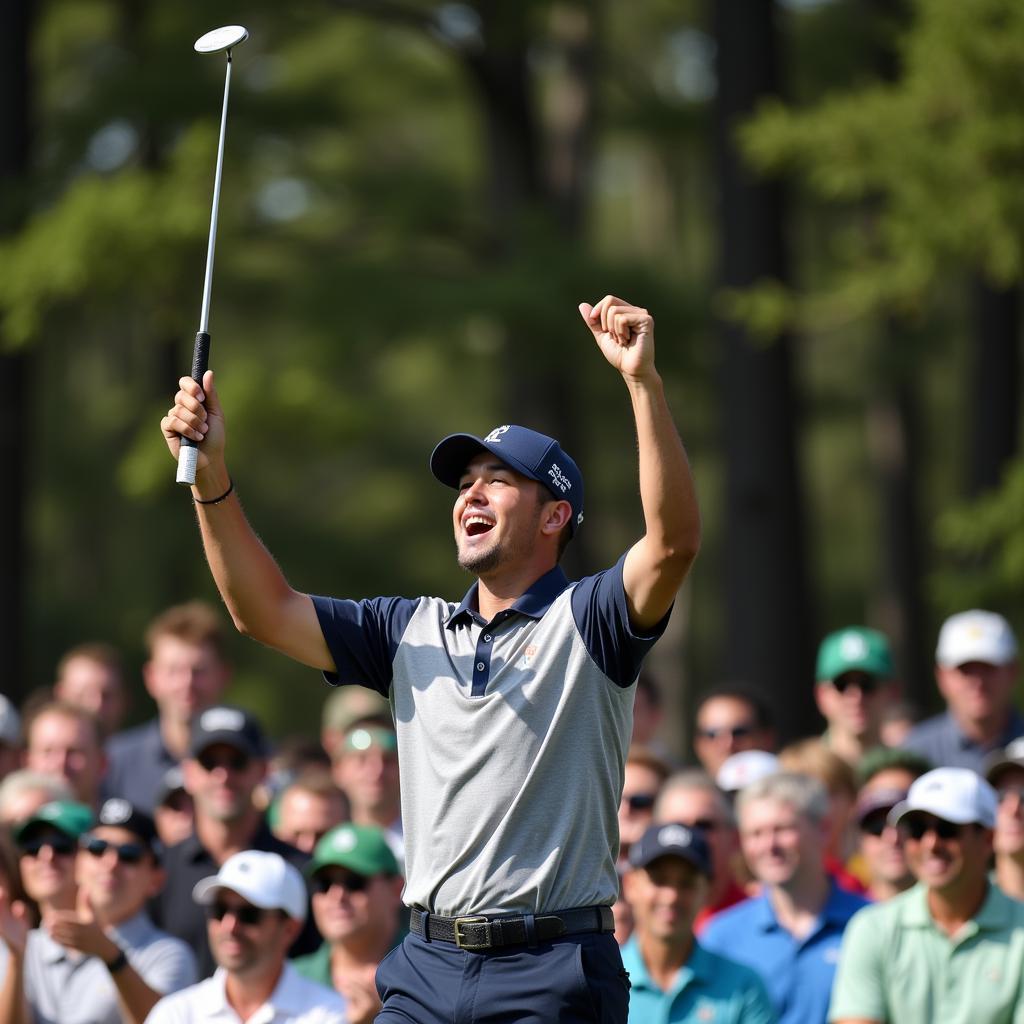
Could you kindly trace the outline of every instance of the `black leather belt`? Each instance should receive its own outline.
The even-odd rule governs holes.
[[[505,946],[523,944],[533,945],[574,933],[610,932],[614,930],[614,919],[610,906],[593,906],[539,915],[510,914],[489,916],[474,915],[451,918],[437,916],[416,908],[410,908],[410,929],[412,933],[430,941],[440,941],[452,943],[462,949],[479,951]]]

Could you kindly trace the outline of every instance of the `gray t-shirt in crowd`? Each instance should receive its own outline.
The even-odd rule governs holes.
[[[115,983],[105,965],[95,957],[82,955],[57,944],[43,928],[29,932],[24,961],[25,994],[36,1024],[123,1024]],[[167,994],[194,983],[196,979],[195,957],[186,944],[157,929],[144,913],[139,913],[107,933],[123,950],[132,968],[156,993]]]
[[[513,605],[486,622],[479,616],[475,583],[459,605],[436,598],[382,598],[360,601],[313,598],[337,670],[328,681],[363,684],[389,697],[396,722],[406,851],[405,902],[443,916],[513,912],[542,913],[616,901],[617,810],[631,729],[634,685],[643,657],[663,631],[668,617],[646,635],[636,635],[629,622],[620,561],[612,568],[571,585],[557,566],[540,578]]]

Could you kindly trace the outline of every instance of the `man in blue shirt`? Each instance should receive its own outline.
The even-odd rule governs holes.
[[[824,869],[828,796],[820,781],[795,773],[780,773],[763,778],[739,792],[737,812],[744,857],[763,890],[761,895],[723,911],[710,922],[701,937],[702,946],[755,968],[763,979],[782,1024],[825,1024],[842,935],[848,921],[868,901],[839,889]]]
[[[709,1020],[719,1024],[770,1024],[777,1019],[761,980],[753,970],[703,949],[693,935],[693,921],[708,895],[711,870],[707,843],[700,831],[675,823],[651,825],[631,851],[630,867],[623,879],[623,892],[634,913],[635,930],[621,953],[631,981],[629,1024],[695,1024]]]
[[[578,309],[603,358],[619,373],[630,397],[637,443],[643,534],[609,569],[571,584],[558,565],[562,551],[583,522],[583,476],[557,440],[521,426],[502,424],[483,437],[453,434],[436,445],[429,464],[434,477],[453,489],[452,524],[459,565],[476,579],[460,603],[436,597],[353,600],[313,597],[292,588],[245,519],[224,461],[224,416],[209,372],[201,385],[185,377],[161,429],[175,458],[183,435],[200,444],[194,496],[210,569],[236,624],[244,633],[326,673],[331,683],[367,685],[390,699],[397,735],[411,935],[382,963],[377,976],[385,1021],[462,1022],[626,1021],[628,996],[610,908],[616,897],[617,812],[630,733],[635,682],[644,657],[666,626],[672,603],[699,547],[699,513],[687,462],[654,361],[654,320],[648,311],[610,296]]]

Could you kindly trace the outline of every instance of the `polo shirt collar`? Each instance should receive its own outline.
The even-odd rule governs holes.
[[[264,1004],[271,1007],[275,1012],[280,1011],[286,1014],[297,1016],[308,1009],[308,1003],[303,1000],[302,984],[299,975],[288,961],[284,961],[281,975],[275,988]],[[212,1016],[224,1013],[233,1013],[226,997],[226,985],[227,973],[224,968],[218,967],[211,979],[214,987],[214,996],[209,1007]]]
[[[992,749],[998,749],[1006,746],[1014,739],[1024,734],[1024,719],[1016,708],[1011,707],[1007,725],[1002,735]],[[962,750],[970,750],[981,749],[980,745],[965,734],[949,709],[944,714],[946,721],[946,727],[955,739],[958,747]]]
[[[541,618],[556,598],[565,590],[569,582],[561,567],[557,565],[537,579],[506,611],[505,618],[514,611],[535,619]],[[446,628],[451,629],[465,621],[482,621],[478,609],[478,596],[479,582],[474,582],[447,621]]]
[[[695,980],[700,981],[712,979],[716,972],[715,961],[700,945],[695,937],[690,956],[678,971],[669,994],[674,996]],[[623,963],[629,975],[630,984],[638,989],[649,990],[662,993],[661,989],[652,981],[640,950],[637,938],[634,934],[622,948]]]
[[[844,928],[849,916],[845,894],[831,877],[829,883],[829,893],[825,903],[817,917],[815,926],[803,941],[818,933],[824,924],[829,923]],[[755,904],[753,916],[753,923],[765,932],[781,929],[773,908],[767,891],[754,899]]]
[[[977,930],[1003,930],[1012,923],[1012,905],[998,887],[990,881],[983,903],[971,922]],[[932,928],[936,927],[927,902],[927,888],[923,883],[918,883],[907,893],[901,915],[902,922],[907,926]]]

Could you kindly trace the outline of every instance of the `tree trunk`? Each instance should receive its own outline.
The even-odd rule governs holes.
[[[969,429],[966,474],[968,496],[975,497],[999,486],[1006,466],[1016,457],[1019,448],[1020,378],[1019,334],[1020,330],[1020,288],[997,289],[981,279],[973,283],[974,327],[971,350],[971,363],[966,406]]]
[[[784,334],[763,343],[735,322],[721,321],[717,327],[721,346],[721,402],[726,463],[726,501],[723,546],[726,628],[725,677],[755,685],[770,703],[783,739],[813,731],[817,720],[811,699],[811,645],[816,634],[809,609],[803,503],[796,449],[798,422],[792,363],[792,339]],[[715,117],[716,170],[719,181],[720,288],[744,288],[764,279],[788,280],[788,260],[783,235],[785,200],[780,184],[755,180],[742,162],[735,143],[736,126],[762,99],[777,92],[778,43],[772,3],[713,3],[718,83]]]
[[[30,688],[25,639],[27,625],[26,606],[27,522],[26,509],[29,501],[28,458],[30,404],[28,400],[29,360],[28,350],[10,351],[8,340],[0,336],[0,464],[4,469],[4,500],[0,505],[0,641],[5,663],[1,691],[17,703]],[[31,14],[31,0],[11,0],[0,7],[0,196],[4,197],[0,211],[0,236],[16,230],[24,215],[24,201],[29,165],[29,75],[28,60]]]

